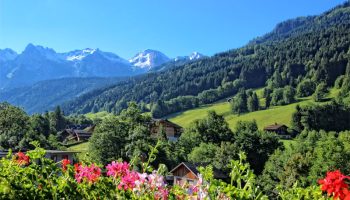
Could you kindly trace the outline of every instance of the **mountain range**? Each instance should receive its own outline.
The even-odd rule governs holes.
[[[217,54],[213,56],[187,63],[178,64],[169,62],[154,68],[159,70],[140,76],[134,77],[127,81],[119,83],[104,90],[92,91],[64,104],[62,109],[70,113],[83,113],[101,111],[105,111],[117,113],[127,106],[127,102],[134,101],[144,105],[149,105],[153,117],[161,118],[173,113],[189,109],[234,96],[240,90],[266,87],[277,94],[287,86],[291,87],[294,92],[302,81],[311,81],[315,84],[326,83],[328,87],[332,87],[337,78],[345,74],[346,68],[350,69],[350,3],[346,2],[319,15],[298,18],[279,23],[271,32],[253,40],[242,47]],[[161,69],[165,66],[165,71]]]
[[[163,70],[167,67],[166,63],[181,63],[188,62],[205,57],[205,56],[196,52],[188,56],[182,56],[171,59],[159,51],[148,49],[137,54],[128,60],[120,57],[114,53],[106,52],[96,49],[89,48],[62,53],[58,53],[52,49],[37,45],[29,44],[20,55],[11,49],[6,49],[0,50],[0,101],[7,101],[15,105],[23,107],[29,113],[42,112],[53,109],[55,106],[84,94],[92,90],[105,88],[129,77],[145,73]],[[161,68],[158,66],[166,66]]]
[[[100,49],[96,49],[88,48],[80,50],[76,50],[64,53],[58,53],[52,49],[37,45],[29,44],[22,53],[18,54],[14,51],[10,49],[6,49],[0,50],[0,90],[29,86],[39,81],[69,77],[126,77],[145,73],[160,65],[173,60],[180,60],[177,58],[171,59],[159,51],[148,49],[137,54],[128,60],[120,57],[114,53],[101,51]],[[201,54],[196,53],[195,56],[191,55],[181,57],[181,60],[187,60],[189,61],[205,57]]]

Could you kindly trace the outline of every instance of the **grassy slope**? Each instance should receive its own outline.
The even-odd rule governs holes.
[[[260,128],[267,125],[275,123],[282,123],[290,126],[291,116],[294,111],[296,105],[299,104],[305,105],[304,104],[312,103],[312,100],[308,99],[304,99],[299,102],[284,106],[278,106],[271,108],[267,110],[262,110],[250,113],[239,115],[232,114],[230,110],[230,105],[228,102],[224,102],[202,106],[202,107],[186,111],[179,113],[171,117],[169,120],[180,125],[184,127],[188,127],[192,121],[203,118],[207,115],[207,111],[212,110],[216,111],[219,114],[224,115],[225,119],[229,124],[232,129],[238,121],[256,120],[259,127]]]
[[[264,126],[275,123],[280,123],[285,124],[288,126],[290,125],[292,114],[294,111],[297,104],[303,105],[310,104],[314,103],[311,97],[306,98],[298,99],[298,102],[291,104],[283,106],[277,106],[266,110],[262,110],[245,114],[239,115],[232,114],[230,108],[230,104],[227,102],[220,102],[212,104],[202,106],[199,108],[189,110],[182,112],[169,116],[169,120],[180,125],[184,127],[188,127],[194,120],[203,118],[207,115],[207,111],[212,110],[216,111],[219,114],[223,115],[229,124],[232,129],[234,128],[236,123],[239,121],[256,120],[259,128],[262,129]],[[328,98],[332,98],[340,91],[336,89],[331,89]],[[255,90],[259,97],[261,103],[265,101],[262,97],[262,89]]]
[[[114,115],[105,111],[101,111],[103,112],[91,113],[89,113],[85,114],[86,117],[91,119],[93,120],[97,118],[98,118],[102,119],[107,117],[111,115]]]
[[[83,142],[85,143],[81,143],[70,147],[67,149],[74,151],[79,151],[83,152],[88,150],[88,142]]]

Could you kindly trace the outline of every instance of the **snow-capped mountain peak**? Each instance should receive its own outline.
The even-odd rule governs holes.
[[[65,55],[66,57],[65,59],[69,61],[81,61],[83,59],[87,56],[92,54],[96,52],[97,49],[89,48],[88,48],[81,50],[77,50],[70,52]]]
[[[150,49],[145,50],[137,54],[129,60],[130,64],[131,64],[134,66],[139,68],[148,70],[152,68],[153,67],[158,66],[170,60],[166,55],[158,51]]]
[[[195,51],[196,52],[192,52],[189,56],[179,56],[175,58],[174,59],[175,63],[177,61],[184,61],[188,60],[190,61],[200,59],[204,57],[206,57],[206,56],[200,53]]]
[[[191,53],[189,57],[190,60],[196,60],[201,58],[205,56],[204,55],[195,51],[196,52]]]

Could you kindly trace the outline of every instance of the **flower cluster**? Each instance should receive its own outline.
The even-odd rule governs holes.
[[[125,162],[121,163],[113,161],[112,163],[107,165],[106,167],[107,171],[107,175],[109,176],[118,177],[125,176],[128,172],[129,174],[129,168],[130,168],[129,164]]]
[[[126,174],[126,175],[121,177],[121,180],[118,186],[118,189],[123,190],[121,189],[128,190],[132,190],[135,186],[135,182],[139,180],[139,176],[137,172],[131,171]]]
[[[84,166],[80,164],[76,164],[74,165],[75,169],[75,178],[78,183],[80,183],[85,180],[90,183],[93,183],[97,181],[101,175],[101,169],[93,164],[92,164],[89,166]]]
[[[180,187],[188,192],[186,193],[189,194],[191,196],[195,196],[199,199],[205,199],[208,197],[209,183],[204,181],[202,176],[201,174],[197,174],[198,179],[195,183],[189,184],[186,182],[181,182]]]
[[[345,181],[346,180],[350,180],[350,177],[348,176],[343,175],[339,170],[335,170],[337,171],[328,172],[325,178],[318,181],[318,182],[321,186],[321,190],[325,192],[327,192],[328,196],[333,196],[334,199],[346,200],[350,200],[350,191],[348,190],[349,186]]]
[[[70,166],[71,161],[64,159],[57,163],[50,159],[44,157],[45,151],[38,149],[30,152],[26,155],[20,152],[16,154],[10,159],[1,159],[0,164],[2,167],[0,171],[0,181],[3,180],[2,183],[6,190],[0,190],[0,195],[5,199],[13,199],[18,196],[27,197],[31,199],[43,198],[44,199],[51,199],[59,197],[62,199],[149,199],[157,200],[178,199],[196,199],[201,200],[208,199],[213,195],[214,199],[234,199],[238,194],[251,195],[255,190],[246,190],[241,193],[231,193],[237,190],[233,185],[227,185],[217,181],[210,182],[203,180],[202,176],[198,173],[198,180],[193,182],[183,181],[181,185],[176,184],[170,187],[166,184],[164,176],[160,175],[159,171],[154,171],[151,173],[141,173],[136,171],[126,162],[120,162],[114,161],[109,164],[103,169],[94,164],[87,165],[82,163],[75,164],[74,167]],[[345,192],[347,189],[331,189],[332,194],[342,198],[344,194],[338,194],[333,191],[340,191]],[[343,178],[326,178],[324,183],[334,182],[334,179],[346,180],[345,176],[340,176]],[[42,162],[30,162],[30,160],[42,159]],[[343,187],[346,188],[346,184],[339,184]],[[102,175],[102,170],[106,170],[106,173]],[[26,184],[20,184],[26,179]],[[37,177],[36,179],[28,178],[29,177]],[[41,165],[45,170],[40,167],[37,165]],[[330,189],[331,186],[324,186]],[[28,155],[33,155],[30,159]]]
[[[21,152],[18,152],[16,155],[16,162],[20,165],[28,165],[30,161],[30,160],[29,156],[28,156]]]
[[[118,183],[118,189],[120,190],[131,191],[139,195],[143,195],[147,193],[153,192],[152,193],[155,199],[167,199],[169,193],[167,189],[165,184],[164,177],[154,172],[151,174],[143,173],[139,173],[135,171],[131,170],[129,164],[125,162],[123,163],[114,161],[106,166],[107,171],[107,175],[113,177]]]
[[[62,170],[65,171],[67,170],[67,165],[71,164],[70,163],[70,160],[66,159],[63,159],[62,162]]]

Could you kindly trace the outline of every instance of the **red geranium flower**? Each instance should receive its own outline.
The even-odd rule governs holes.
[[[23,153],[22,152],[18,152],[16,155],[16,162],[20,165],[25,165],[29,164],[30,160],[29,156],[27,156]]]
[[[80,167],[81,163],[76,163],[75,165],[74,163],[75,172],[78,173],[80,172]]]
[[[344,200],[346,197],[346,199],[350,199],[350,193],[348,189],[348,184],[344,182],[346,179],[350,180],[350,177],[348,176],[343,175],[339,170],[338,170],[331,172],[327,172],[326,178],[319,180],[318,182],[321,186],[321,190],[327,192],[328,196],[334,195],[333,196],[333,198],[336,199]]]
[[[67,169],[67,165],[71,164],[70,163],[70,160],[66,159],[63,159],[62,162],[62,167],[63,171],[66,171]]]

